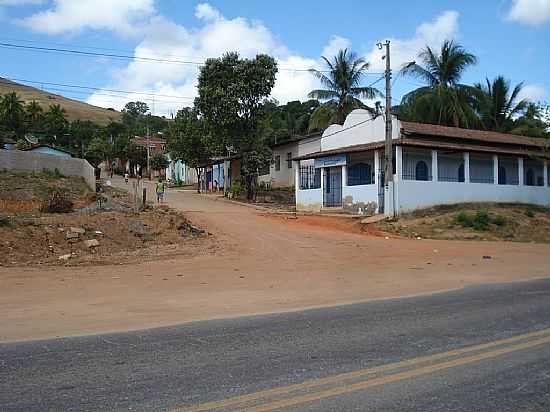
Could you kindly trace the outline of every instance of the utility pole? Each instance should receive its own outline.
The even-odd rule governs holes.
[[[146,131],[147,137],[146,135],[147,154],[147,171],[149,179],[150,181],[151,179],[150,160],[150,132],[149,127],[148,125]]]
[[[392,76],[390,58],[390,41],[388,40],[384,43],[378,43],[379,50],[385,47],[385,54],[383,57],[386,63],[385,76],[385,96],[386,100],[385,115],[385,156],[384,179],[384,209],[386,217],[394,217],[394,198],[393,175],[393,159],[392,136],[392,116],[391,109],[392,105],[391,90],[391,80]]]

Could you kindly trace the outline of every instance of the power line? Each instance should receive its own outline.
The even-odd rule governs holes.
[[[198,67],[205,65],[205,61],[200,61],[173,59],[168,59],[139,56],[133,56],[128,54],[108,53],[104,53],[57,47],[47,47],[26,45],[4,42],[0,42],[0,48],[5,48],[15,50],[23,50],[47,53],[59,53],[67,55],[76,55],[90,57],[106,57],[118,60],[129,60],[145,62],[184,65],[192,65]],[[281,66],[278,69],[282,71],[301,72],[309,72],[313,68],[297,68]],[[364,73],[364,75],[379,75],[382,73],[369,72],[371,73]],[[330,72],[326,70],[314,69],[320,72],[326,73]]]
[[[41,81],[13,78],[6,77],[6,79],[11,81],[28,83],[32,84],[45,85],[57,86],[82,89],[86,90],[111,92],[116,93],[133,94],[148,95],[146,96],[161,97],[174,98],[179,99],[194,100],[195,97],[186,96],[168,95],[149,92],[143,91],[132,91],[124,90],[110,89],[88,86],[60,83]]]

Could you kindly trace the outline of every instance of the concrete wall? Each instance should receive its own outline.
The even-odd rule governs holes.
[[[356,109],[348,115],[343,125],[330,125],[324,132],[321,139],[321,149],[322,151],[360,144],[364,144],[383,141],[385,138],[385,121],[382,115],[373,120],[369,112],[363,109]],[[398,139],[401,127],[400,123],[395,117],[392,118],[393,126],[393,139]]]
[[[296,209],[302,211],[313,211],[317,212],[321,211],[323,198],[322,189],[312,189],[304,190],[296,189]]]
[[[69,176],[82,176],[90,188],[95,191],[95,179],[94,168],[84,159],[62,157],[60,156],[40,153],[27,151],[11,150],[10,151],[0,150],[0,169],[32,171],[40,172],[45,169],[53,171],[57,168],[62,175]]]
[[[449,204],[471,202],[495,202],[526,203],[550,206],[550,187],[539,187],[508,185],[500,185],[481,183],[471,183],[424,181],[399,180],[398,185],[398,211],[403,212],[443,204]]]

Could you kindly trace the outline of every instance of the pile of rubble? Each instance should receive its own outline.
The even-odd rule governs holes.
[[[100,245],[99,241],[97,237],[103,237],[103,232],[96,230],[91,232],[87,234],[85,228],[75,227],[71,227],[67,229],[60,227],[57,229],[61,232],[65,232],[65,237],[66,241],[70,244],[75,244],[81,242],[87,248],[92,250]],[[66,261],[77,255],[73,252],[62,255],[57,258],[62,261]],[[91,234],[92,238],[85,239],[85,237],[90,237]],[[49,248],[53,250],[53,246],[50,245]]]

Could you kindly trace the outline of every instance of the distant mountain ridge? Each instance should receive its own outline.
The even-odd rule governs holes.
[[[33,100],[40,104],[46,112],[50,105],[58,104],[66,110],[68,121],[81,120],[89,120],[102,125],[106,125],[113,121],[120,121],[121,117],[121,113],[117,111],[107,109],[91,105],[81,101],[72,99],[44,90],[14,82],[10,80],[0,77],[0,95],[6,94],[12,92],[16,92],[20,99],[27,103]]]

